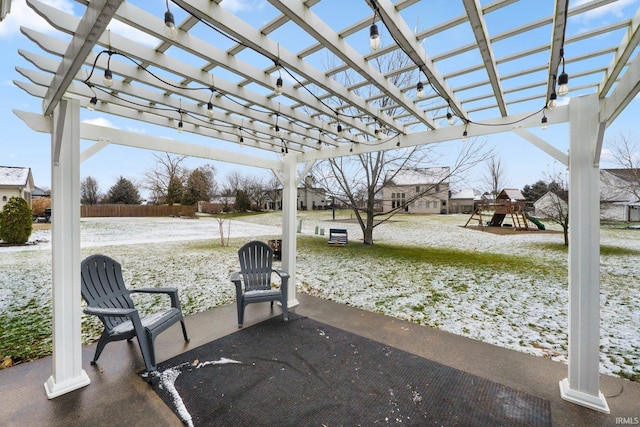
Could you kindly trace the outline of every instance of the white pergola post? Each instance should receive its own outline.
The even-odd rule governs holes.
[[[90,379],[82,368],[81,329],[80,254],[80,172],[80,140],[79,101],[63,99],[54,111],[53,118],[51,155],[52,169],[52,281],[53,331],[53,374],[44,385],[47,397],[51,399],[90,384]]]
[[[600,298],[599,291],[600,280],[599,271],[600,264],[599,249],[600,240],[599,221],[599,168],[594,159],[599,136],[599,106],[597,94],[572,99],[570,103],[569,198],[569,283],[569,354],[568,377],[559,382],[562,399],[609,414],[609,408],[605,399],[599,388]]]
[[[282,185],[283,185],[282,204],[283,215],[282,232],[282,268],[290,274],[288,292],[288,307],[296,307],[299,303],[296,297],[296,224],[297,202],[297,164],[296,155],[292,153],[284,156],[283,174]]]

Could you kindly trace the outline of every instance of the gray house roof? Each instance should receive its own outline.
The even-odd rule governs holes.
[[[391,170],[386,173],[385,181],[390,181],[394,185],[398,186],[426,184],[449,183],[450,167],[432,167],[430,168],[412,169],[399,171],[395,176],[393,176],[396,172],[395,170]]]
[[[28,185],[30,180],[31,174],[30,168],[22,167],[4,166],[0,166],[0,186],[13,187],[24,187]]]

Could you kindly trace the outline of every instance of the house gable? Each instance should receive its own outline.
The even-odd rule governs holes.
[[[0,166],[0,209],[2,209],[8,200],[12,197],[20,197],[25,199],[31,207],[32,193],[34,188],[35,188],[30,168],[7,166]]]

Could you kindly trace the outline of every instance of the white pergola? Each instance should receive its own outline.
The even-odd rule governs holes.
[[[56,37],[27,28],[21,30],[41,51],[19,51],[34,68],[15,67],[25,79],[14,83],[42,101],[42,112],[14,111],[34,131],[51,133],[53,224],[53,374],[44,384],[49,399],[90,384],[81,361],[80,234],[80,163],[111,143],[274,170],[283,185],[283,266],[296,281],[296,186],[317,160],[459,139],[465,131],[469,137],[509,132],[533,144],[569,169],[570,204],[569,289],[569,375],[559,383],[563,399],[606,413],[609,407],[599,388],[599,160],[605,130],[640,91],[640,58],[634,54],[640,38],[640,10],[628,18],[603,21],[585,32],[571,27],[572,20],[615,4],[613,0],[592,0],[571,8],[568,0],[529,3],[510,0],[450,0],[438,15],[450,17],[434,23],[430,9],[446,2],[411,0],[350,0],[348,13],[336,9],[345,2],[326,0],[267,0],[262,5],[259,25],[254,15],[232,12],[220,5],[221,0],[173,0],[166,5],[164,1],[76,0],[81,19],[36,0],[27,0],[30,7],[47,20],[58,33]],[[81,122],[81,108],[95,109],[92,114],[112,115],[152,126],[171,128],[171,139]],[[544,118],[548,125],[568,123],[569,155],[529,129],[539,127]],[[391,54],[406,55],[408,66],[385,72],[377,65]],[[549,99],[559,96],[563,70],[570,74],[571,94],[553,109]],[[383,41],[377,50],[369,49],[369,35],[374,22]],[[174,132],[178,128],[198,136],[198,143],[183,142]],[[175,16],[174,34],[165,32],[167,7]],[[395,85],[398,76],[414,76],[410,85]],[[288,295],[291,306],[298,305],[294,285]],[[81,152],[81,140],[94,142],[91,147]],[[282,77],[283,86],[273,91],[278,77]],[[425,94],[419,98],[417,83],[422,84]],[[107,69],[113,82],[102,81]],[[423,20],[424,29],[410,27]],[[350,79],[337,78],[347,72]],[[449,114],[455,123],[447,124]]]

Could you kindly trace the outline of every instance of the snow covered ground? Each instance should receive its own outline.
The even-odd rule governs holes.
[[[459,227],[466,222],[467,216],[419,216],[405,215],[378,227],[374,233],[375,242],[424,247],[455,248],[466,251],[525,257],[536,266],[536,271],[502,271],[489,267],[440,266],[428,262],[385,261],[374,265],[355,262],[342,251],[349,247],[312,254],[298,251],[297,287],[299,291],[455,333],[496,345],[562,361],[567,359],[567,310],[568,306],[566,253],[548,248],[549,243],[562,243],[562,234],[518,234],[502,236]],[[248,239],[276,239],[281,233],[281,213],[271,213],[224,222],[224,229],[231,239],[230,247],[220,247],[218,222],[212,218],[189,219],[167,218],[87,218],[82,220],[82,257],[98,252],[114,257],[122,263],[126,281],[135,287],[151,284],[179,286],[184,311],[188,314],[233,302],[235,297],[228,275],[236,269],[236,248]],[[602,255],[601,260],[601,372],[613,375],[640,376],[640,230],[602,229],[601,244],[628,250],[619,255]],[[24,307],[50,307],[50,230],[36,230],[31,239],[39,244],[20,247],[0,248],[0,314],[28,310]],[[316,236],[316,229],[333,227],[348,228],[350,240],[357,245],[362,233],[355,222],[331,222],[331,211],[298,213],[302,235]],[[85,341],[94,340],[101,327],[93,318],[85,318],[83,329]],[[150,299],[139,302],[143,307],[150,308],[158,300]],[[350,213],[340,212],[338,218],[348,217]],[[45,317],[40,322],[51,321]]]

